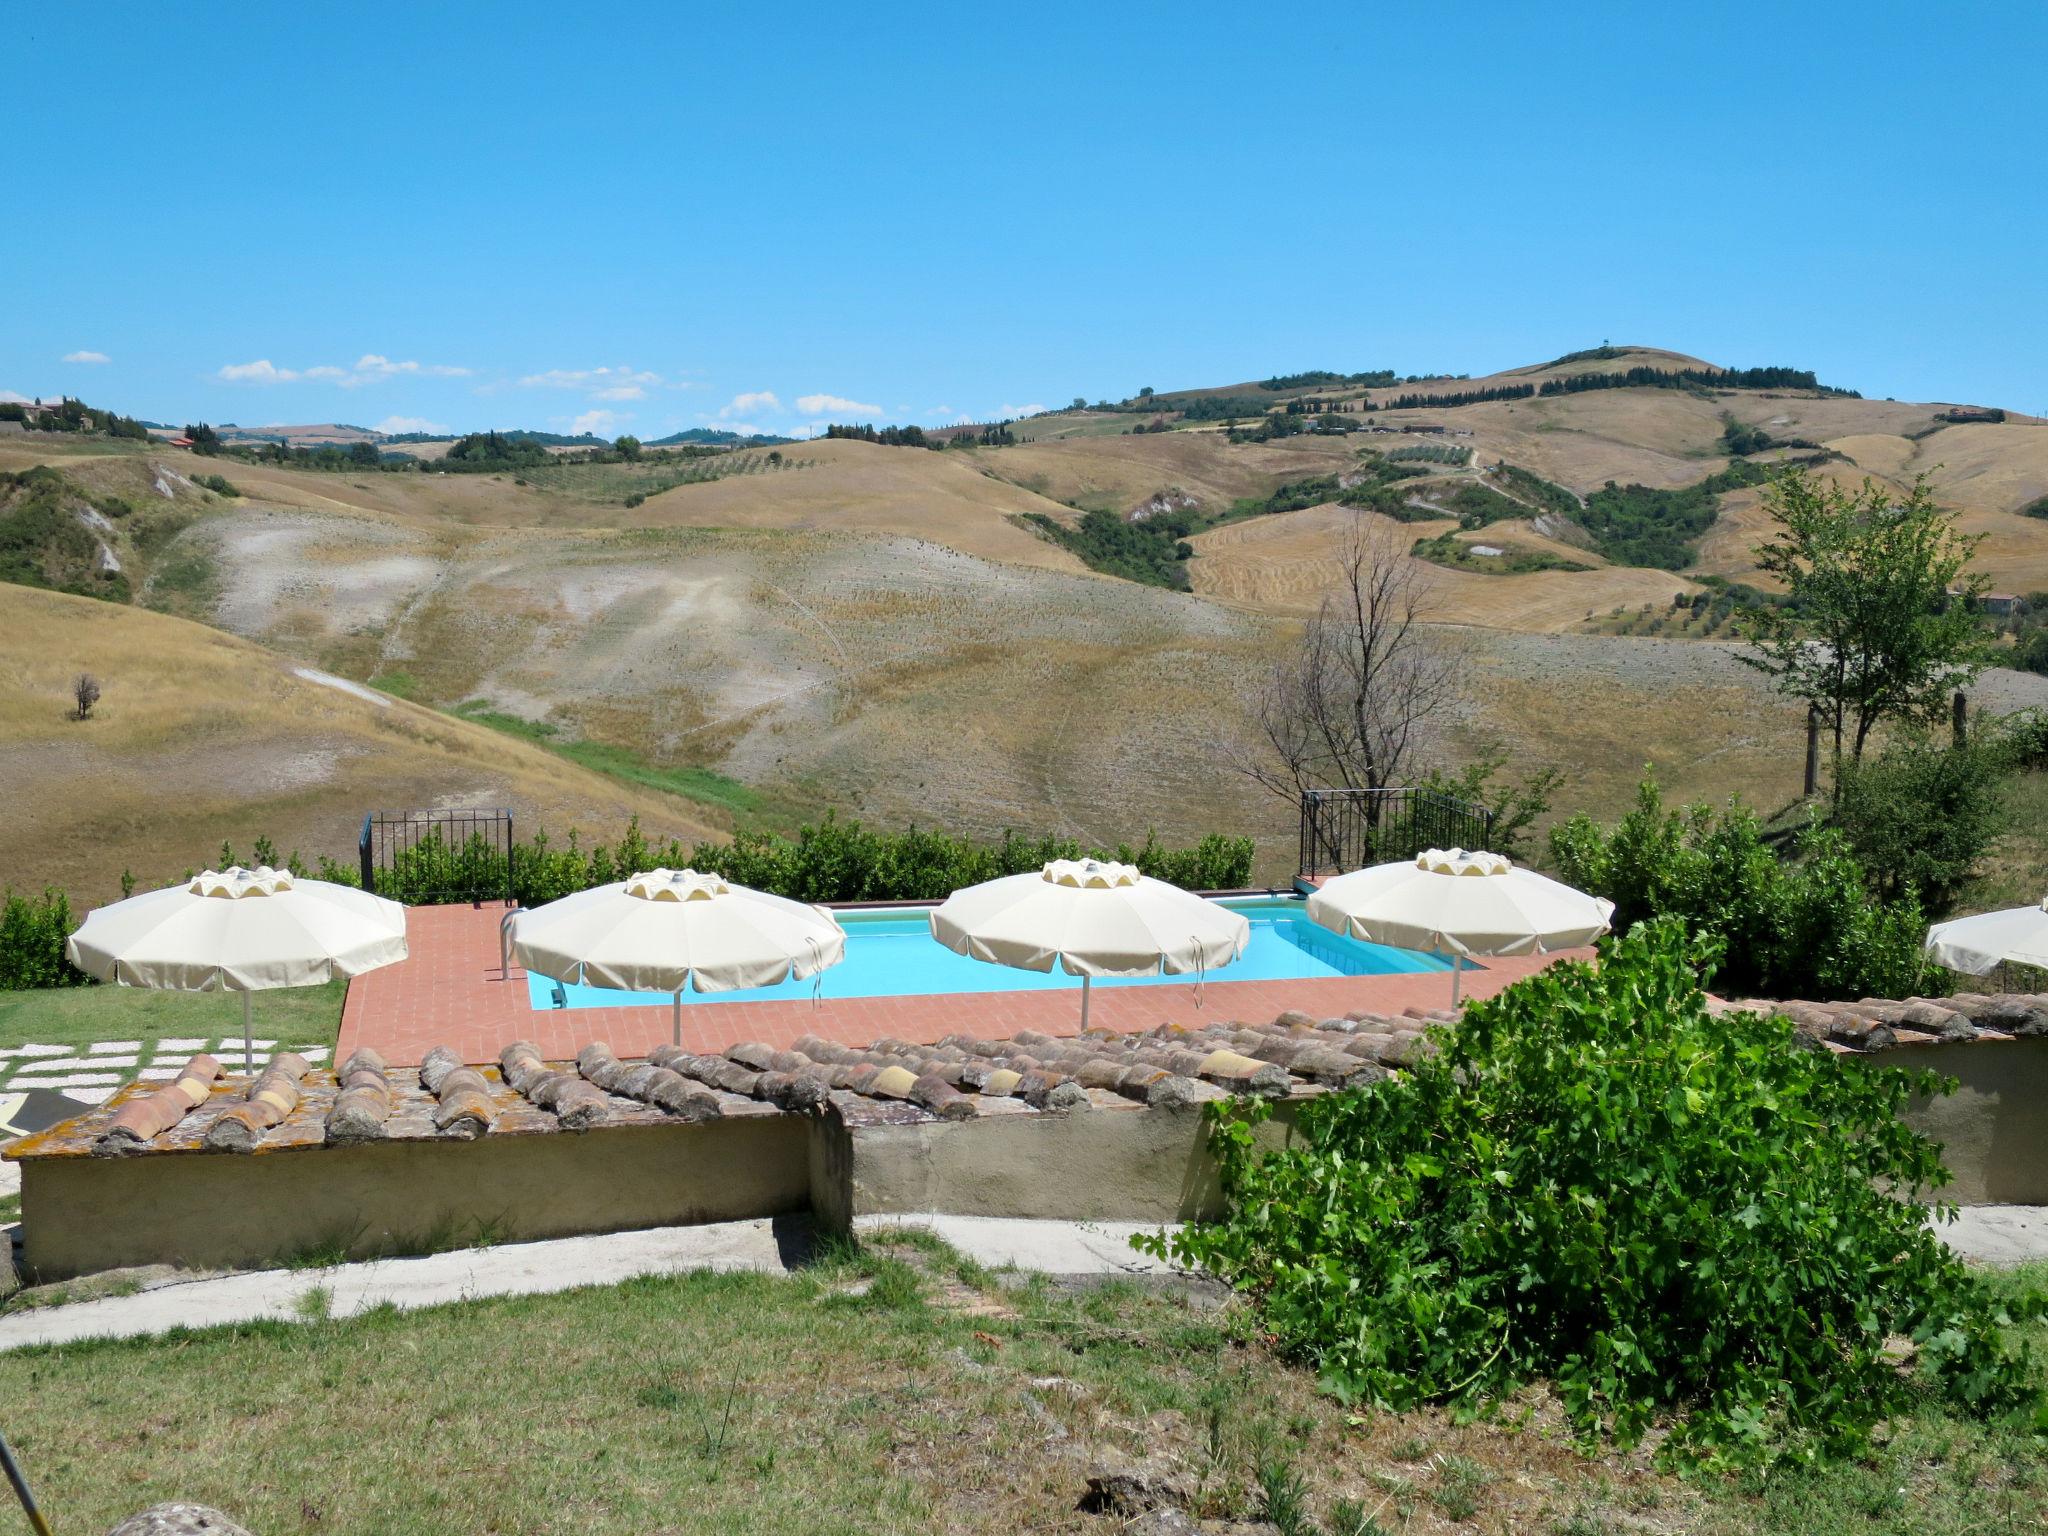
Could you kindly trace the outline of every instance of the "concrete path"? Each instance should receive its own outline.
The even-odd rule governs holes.
[[[256,1320],[351,1316],[385,1304],[405,1310],[488,1296],[540,1294],[652,1275],[708,1270],[786,1273],[804,1262],[814,1239],[807,1218],[793,1217],[581,1237],[302,1270],[271,1270],[164,1284],[136,1293],[0,1315],[0,1350],[98,1337],[131,1337]],[[1158,1229],[1149,1223],[1036,1221],[930,1214],[858,1218],[856,1228],[865,1235],[905,1227],[929,1231],[984,1267],[1070,1278],[1124,1276],[1162,1279],[1177,1272],[1129,1247],[1131,1234]],[[1953,1249],[1971,1261],[2000,1265],[2048,1259],[2048,1207],[1964,1207],[1956,1223],[1937,1229]]]
[[[1162,1230],[1158,1223],[1118,1221],[1080,1222],[1012,1219],[935,1214],[855,1217],[856,1232],[863,1234],[913,1227],[935,1234],[963,1256],[992,1269],[1007,1269],[1058,1276],[1164,1276],[1179,1273],[1170,1265],[1139,1253],[1129,1245],[1132,1235]]]
[[[1954,1224],[1937,1225],[1935,1230],[1954,1251],[1969,1261],[2001,1266],[2048,1260],[2048,1207],[2007,1205],[1962,1207]]]
[[[405,1310],[488,1296],[539,1294],[651,1275],[707,1270],[786,1272],[805,1261],[813,1234],[806,1218],[781,1218],[581,1237],[313,1269],[263,1271],[169,1283],[134,1294],[33,1309],[0,1317],[0,1350],[93,1338],[149,1336],[176,1327],[196,1328],[268,1319],[346,1317],[386,1304]],[[1131,1232],[1154,1229],[1138,1223],[1077,1223],[932,1216],[863,1219],[858,1226],[869,1233],[896,1226],[916,1226],[935,1232],[964,1254],[991,1268],[1014,1268],[1059,1276],[1158,1275],[1172,1271],[1128,1248]]]

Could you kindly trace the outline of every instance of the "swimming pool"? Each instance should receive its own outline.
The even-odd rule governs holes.
[[[957,955],[930,937],[926,908],[838,912],[848,936],[844,960],[818,977],[824,999],[1079,989],[1079,979],[1056,969],[1049,974],[1020,970]],[[1253,896],[1222,903],[1246,916],[1252,932],[1243,956],[1228,966],[1209,973],[1207,980],[1219,982],[1438,972],[1451,968],[1447,958],[1363,942],[1327,931],[1308,919],[1303,899]],[[562,983],[529,973],[530,1004],[537,1010],[621,1006],[671,1006],[672,994],[628,991]],[[814,982],[806,980],[741,991],[681,994],[683,1003],[809,1000]],[[1192,983],[1193,975],[1096,978],[1097,988]]]

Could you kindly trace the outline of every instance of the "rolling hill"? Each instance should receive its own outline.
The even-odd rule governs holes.
[[[103,530],[137,605],[241,636],[270,688],[294,664],[404,692],[430,710],[291,681],[320,718],[307,768],[278,746],[248,753],[239,786],[171,830],[202,857],[221,835],[303,837],[333,852],[372,802],[503,793],[557,826],[607,827],[637,809],[651,826],[722,825],[722,812],[582,770],[457,717],[456,710],[500,716],[623,753],[658,774],[716,771],[765,795],[785,822],[833,809],[978,833],[1044,827],[1099,840],[1249,830],[1269,849],[1261,875],[1284,875],[1293,811],[1224,768],[1217,747],[1243,731],[1245,702],[1330,586],[1338,531],[1356,514],[1336,498],[1374,490],[1389,453],[1412,475],[1385,492],[1413,540],[1451,533],[1468,557],[1429,566],[1433,617],[1466,637],[1481,685],[1438,735],[1448,756],[1497,741],[1523,763],[1565,768],[1564,808],[1609,808],[1653,756],[1675,791],[1781,802],[1797,789],[1800,716],[1718,642],[1599,634],[1613,610],[1662,612],[1709,576],[1749,581],[1763,513],[1754,487],[1725,491],[1683,569],[1648,569],[1605,558],[1573,517],[1609,480],[1677,491],[1726,469],[1728,423],[1757,429],[1833,477],[1901,482],[1922,471],[1985,540],[1981,561],[1997,586],[2048,589],[2048,523],[2017,511],[2048,491],[2048,429],[2028,418],[1955,424],[1944,407],[1781,389],[1607,388],[1460,405],[1342,413],[1372,431],[1235,441],[1220,420],[1134,433],[1177,400],[1261,395],[1276,413],[1291,395],[1248,384],[1174,393],[1135,411],[1064,412],[1018,424],[1018,445],[932,451],[842,440],[792,445],[779,465],[624,498],[632,475],[618,466],[549,465],[541,475],[317,472],[102,441],[0,437],[0,470],[52,463],[90,500],[113,497],[130,509]],[[1167,506],[1197,509],[1187,594],[1104,576],[1032,528],[1030,514],[1073,528],[1090,508],[1128,518]],[[1400,385],[1400,392],[1443,395],[1627,367],[1698,368],[1682,353],[1619,348],[1480,378]],[[86,833],[43,814],[0,858],[15,883],[85,858],[101,881],[120,868]],[[82,664],[109,673],[109,711],[122,700],[120,660],[67,659],[80,619],[56,648],[0,621],[0,667],[34,656],[42,695]],[[1477,546],[1581,567],[1496,574]],[[2048,698],[2042,680],[2006,675],[1985,685],[1996,702]],[[1308,409],[1390,391],[1335,385],[1291,392]],[[114,638],[169,619],[90,605]],[[395,758],[399,720],[432,736]],[[113,755],[162,751],[164,737],[134,736]],[[1476,505],[1486,526],[1460,531],[1453,512]],[[143,671],[150,692],[175,687],[167,671]],[[238,496],[205,488],[207,474],[225,475]]]
[[[8,815],[0,821],[0,873],[16,890],[56,883],[81,901],[112,898],[123,868],[142,878],[168,877],[212,862],[225,840],[247,857],[253,838],[267,834],[281,850],[348,859],[362,815],[375,808],[508,805],[518,816],[564,830],[573,824],[610,834],[637,813],[647,830],[688,838],[719,835],[719,821],[688,801],[627,785],[487,728],[375,692],[219,631],[186,620],[84,598],[0,583],[0,780],[8,784]],[[104,696],[88,721],[72,719],[71,680],[83,670],[99,678]]]

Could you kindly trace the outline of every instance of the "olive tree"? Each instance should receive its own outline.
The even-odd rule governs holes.
[[[1860,763],[1873,730],[1882,722],[1935,725],[1947,709],[1952,692],[1974,678],[1990,662],[1990,643],[1972,609],[1985,582],[1968,570],[1979,538],[1958,531],[1953,515],[1936,504],[1923,476],[1902,496],[1866,478],[1855,490],[1794,469],[1775,480],[1763,495],[1776,533],[1755,550],[1759,570],[1784,584],[1785,601],[1751,610],[1740,624],[1753,649],[1741,659],[1772,677],[1780,691],[1814,705],[1832,732],[1836,785],[1844,762]]]

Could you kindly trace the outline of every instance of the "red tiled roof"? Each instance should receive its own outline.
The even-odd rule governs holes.
[[[1881,1052],[1904,1046],[2018,1039],[2048,1034],[2048,994],[1996,994],[1962,993],[1939,999],[1915,998],[1900,1000],[1864,999],[1853,1002],[1826,1002],[1713,999],[1709,1005],[1717,1011],[1744,1011],[1780,1014],[1792,1020],[1800,1033],[1815,1043],[1838,1051]]]
[[[310,1073],[293,1057],[291,1104],[273,1114],[249,1111],[277,1088],[277,1071],[252,1081],[224,1079],[212,1057],[196,1056],[169,1090],[131,1086],[99,1109],[12,1144],[5,1155],[17,1159],[211,1152],[263,1153],[380,1141],[446,1141],[767,1115],[824,1113],[854,1124],[950,1120],[1124,1106],[1180,1106],[1238,1093],[1275,1097],[1310,1094],[1372,1081],[1432,1048],[1424,1030],[1449,1013],[1393,1017],[1365,1014],[1319,1021],[1290,1013],[1261,1026],[1215,1021],[1195,1030],[1167,1023],[1138,1034],[1098,1028],[1071,1038],[1030,1031],[998,1040],[955,1035],[928,1044],[886,1038],[860,1050],[808,1035],[783,1048],[752,1040],[713,1055],[662,1045],[645,1061],[621,1061],[601,1042],[586,1043],[571,1062],[545,1060],[529,1041],[511,1042],[496,1065],[476,1070],[445,1047],[431,1051],[418,1071],[389,1068],[373,1051],[357,1049],[335,1073]]]

